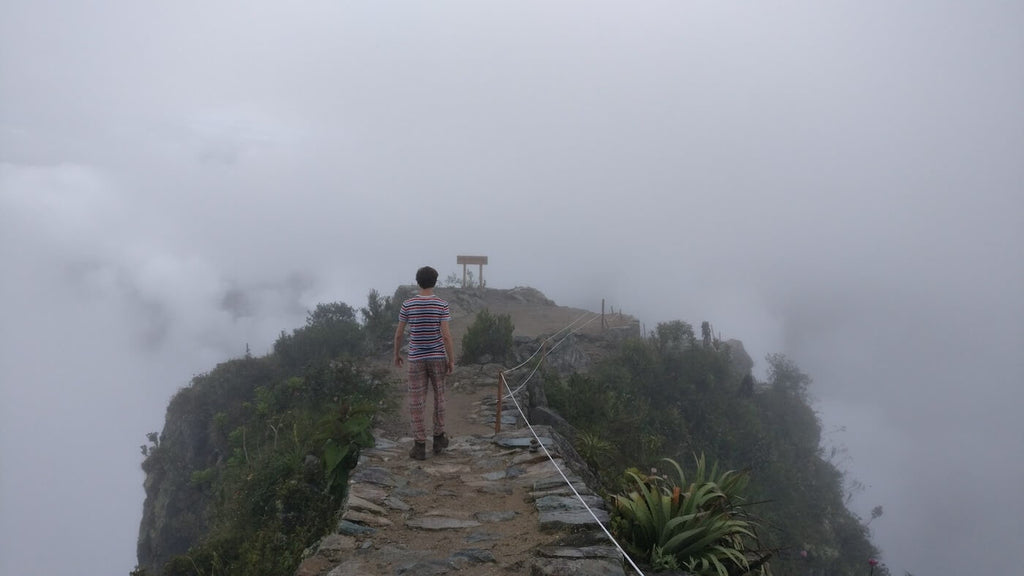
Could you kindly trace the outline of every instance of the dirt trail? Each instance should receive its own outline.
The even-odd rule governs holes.
[[[556,458],[553,464],[541,450],[529,450],[532,433],[509,425],[495,435],[493,405],[496,389],[466,387],[463,382],[455,382],[448,398],[448,432],[452,444],[440,454],[431,454],[429,438],[427,460],[412,460],[408,453],[412,445],[405,414],[393,414],[376,429],[377,445],[365,451],[352,477],[347,507],[338,531],[322,540],[317,551],[300,566],[297,576],[329,576],[440,575],[455,572],[463,576],[585,574],[624,576],[619,552],[600,539],[592,536],[583,544],[563,540],[569,532],[593,533],[598,527],[567,488],[555,465],[562,469],[604,521],[608,521],[603,502],[586,488],[563,461],[549,429],[538,427],[541,440]]]

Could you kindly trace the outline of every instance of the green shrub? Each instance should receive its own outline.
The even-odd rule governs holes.
[[[477,363],[489,357],[492,362],[504,362],[511,358],[513,346],[513,335],[514,327],[509,314],[491,314],[488,309],[484,309],[477,313],[474,321],[469,327],[462,340],[462,355],[458,362],[463,365]]]
[[[377,289],[372,289],[367,296],[367,306],[360,309],[363,322],[363,326],[368,344],[373,352],[377,352],[389,349],[392,343],[401,301],[397,301],[392,297],[383,297]]]
[[[287,334],[282,331],[273,348],[274,356],[285,370],[293,373],[315,364],[322,363],[341,357],[359,357],[369,348],[362,328],[356,320],[355,310],[343,302],[317,304],[315,309],[307,313],[306,325]]]

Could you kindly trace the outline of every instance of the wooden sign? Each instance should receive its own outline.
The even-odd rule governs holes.
[[[482,270],[482,267],[488,263],[488,256],[483,256],[457,255],[457,264],[461,264],[463,267],[463,279],[462,286],[463,288],[467,287],[467,265],[479,265],[479,271],[478,275],[480,287],[484,287],[484,282]]]

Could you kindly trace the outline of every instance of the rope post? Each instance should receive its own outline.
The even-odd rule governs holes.
[[[501,433],[501,427],[502,409],[504,390],[507,386],[503,373],[499,372],[498,379],[498,388],[495,421],[495,434]]]

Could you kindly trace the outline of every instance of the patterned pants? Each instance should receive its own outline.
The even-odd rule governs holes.
[[[447,360],[431,360],[427,361],[408,361],[408,401],[414,440],[418,442],[425,442],[426,436],[424,418],[424,410],[428,383],[433,386],[434,394],[433,435],[441,435],[445,430],[445,380],[447,369]]]

